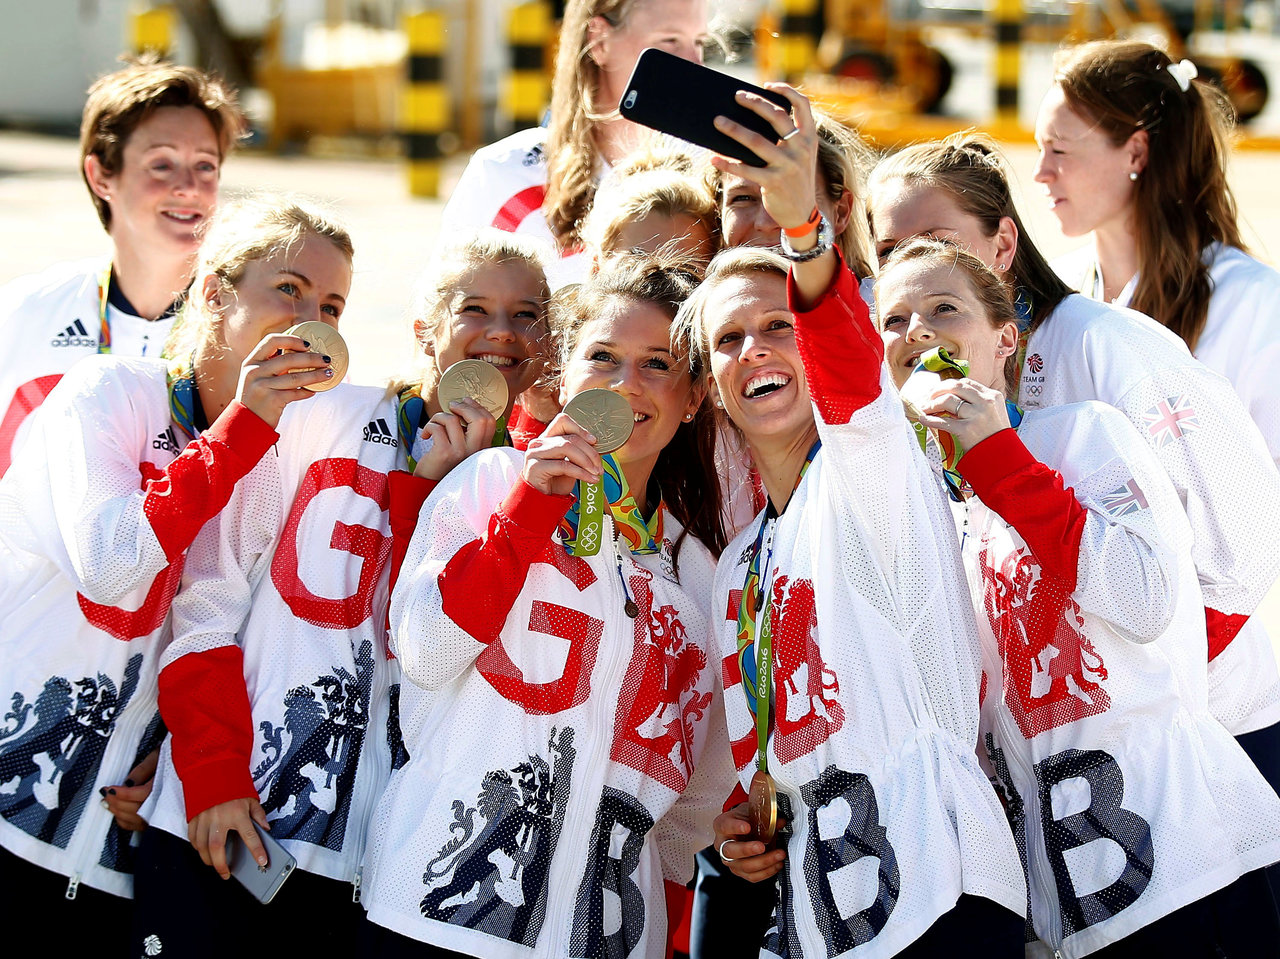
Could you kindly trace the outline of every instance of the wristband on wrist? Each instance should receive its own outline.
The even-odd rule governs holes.
[[[783,228],[782,231],[785,235],[791,238],[802,238],[817,229],[822,217],[823,216],[816,204],[809,217],[804,223],[799,226],[790,228]]]

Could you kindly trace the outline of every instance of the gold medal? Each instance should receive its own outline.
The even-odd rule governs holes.
[[[756,770],[751,781],[748,802],[748,813],[753,831],[751,838],[762,842],[768,847],[772,846],[776,837],[778,809],[776,785],[770,773]]]
[[[611,453],[626,443],[630,437],[634,427],[634,415],[629,403],[619,395],[610,390],[597,388],[587,390],[574,396],[564,407],[564,412],[582,427],[597,438],[596,450],[601,454]]]
[[[503,374],[494,366],[482,360],[465,359],[453,364],[442,373],[437,389],[437,399],[442,410],[449,412],[451,402],[469,398],[473,400],[498,420],[505,415],[509,397],[509,390]]]
[[[334,372],[333,377],[318,383],[307,385],[306,389],[316,392],[326,391],[338,385],[345,378],[349,365],[349,354],[347,346],[338,332],[332,327],[320,321],[309,321],[294,326],[285,331],[286,334],[297,336],[310,344],[309,351],[330,357],[330,366]]]

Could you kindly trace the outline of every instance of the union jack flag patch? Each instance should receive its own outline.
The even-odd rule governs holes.
[[[1108,514],[1118,518],[1147,508],[1148,503],[1141,489],[1135,480],[1130,480],[1124,485],[1106,494],[1101,497],[1101,505]]]
[[[1155,442],[1157,448],[1162,448],[1168,443],[1178,440],[1200,428],[1197,414],[1187,395],[1183,394],[1159,401],[1144,414],[1144,421],[1148,432]]]

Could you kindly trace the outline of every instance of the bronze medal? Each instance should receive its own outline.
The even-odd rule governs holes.
[[[626,443],[630,437],[634,427],[634,414],[628,402],[618,394],[610,390],[597,388],[584,391],[571,398],[564,408],[564,412],[582,427],[597,438],[596,450],[601,454],[611,453]]]
[[[336,329],[320,321],[309,321],[294,326],[285,331],[286,334],[297,336],[310,344],[309,351],[330,357],[330,366],[334,372],[333,377],[318,383],[307,385],[306,389],[316,392],[326,391],[338,385],[345,378],[349,365],[349,354],[347,346]]]
[[[469,398],[473,400],[498,420],[505,415],[509,397],[509,392],[506,380],[498,368],[482,360],[465,359],[451,365],[442,373],[437,389],[437,400],[442,410],[449,412],[451,402]]]
[[[751,838],[762,842],[768,847],[772,846],[776,837],[778,809],[776,786],[770,773],[756,770],[751,781],[748,802],[748,813],[753,831]]]

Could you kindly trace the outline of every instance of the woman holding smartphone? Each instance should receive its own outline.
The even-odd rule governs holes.
[[[198,284],[182,315],[193,341],[172,360],[90,356],[66,375],[39,412],[38,428],[0,485],[0,693],[11,708],[0,738],[0,888],[14,921],[6,935],[11,948],[25,953],[47,947],[48,923],[85,930],[123,952],[134,864],[129,829],[142,829],[135,799],[128,810],[117,803],[130,770],[157,747],[164,730],[156,711],[156,676],[169,634],[169,610],[195,536],[280,438],[275,428],[286,405],[314,397],[308,387],[333,378],[328,358],[283,331],[302,311],[339,310],[350,281],[350,245],[343,231],[297,207],[275,209],[265,218],[253,207],[231,212],[208,236],[197,270]],[[309,238],[285,255],[277,245],[296,228]]]
[[[585,279],[590,269],[580,230],[602,174],[648,140],[650,131],[618,116],[618,104],[641,50],[654,47],[699,63],[707,35],[707,0],[569,0],[565,8],[553,84],[549,125],[519,132],[474,153],[442,214],[440,237],[452,237],[489,226],[536,237],[550,248],[548,278],[553,289]]]
[[[735,874],[757,882],[779,875],[779,901],[762,955],[932,956],[958,947],[981,956],[1022,956],[1026,893],[1018,853],[998,800],[977,760],[981,653],[958,552],[950,534],[951,518],[888,378],[881,341],[853,277],[834,248],[831,224],[813,215],[818,134],[805,97],[777,84],[792,103],[792,114],[746,93],[739,99],[769,120],[782,139],[776,145],[722,118],[719,127],[767,161],[760,169],[717,157],[716,168],[758,183],[767,212],[784,229],[784,254],[743,248],[720,253],[680,321],[707,370],[714,400],[742,436],[768,493],[768,506],[721,554],[712,599],[730,740],[741,784],[752,800],[716,820],[717,852]]]

